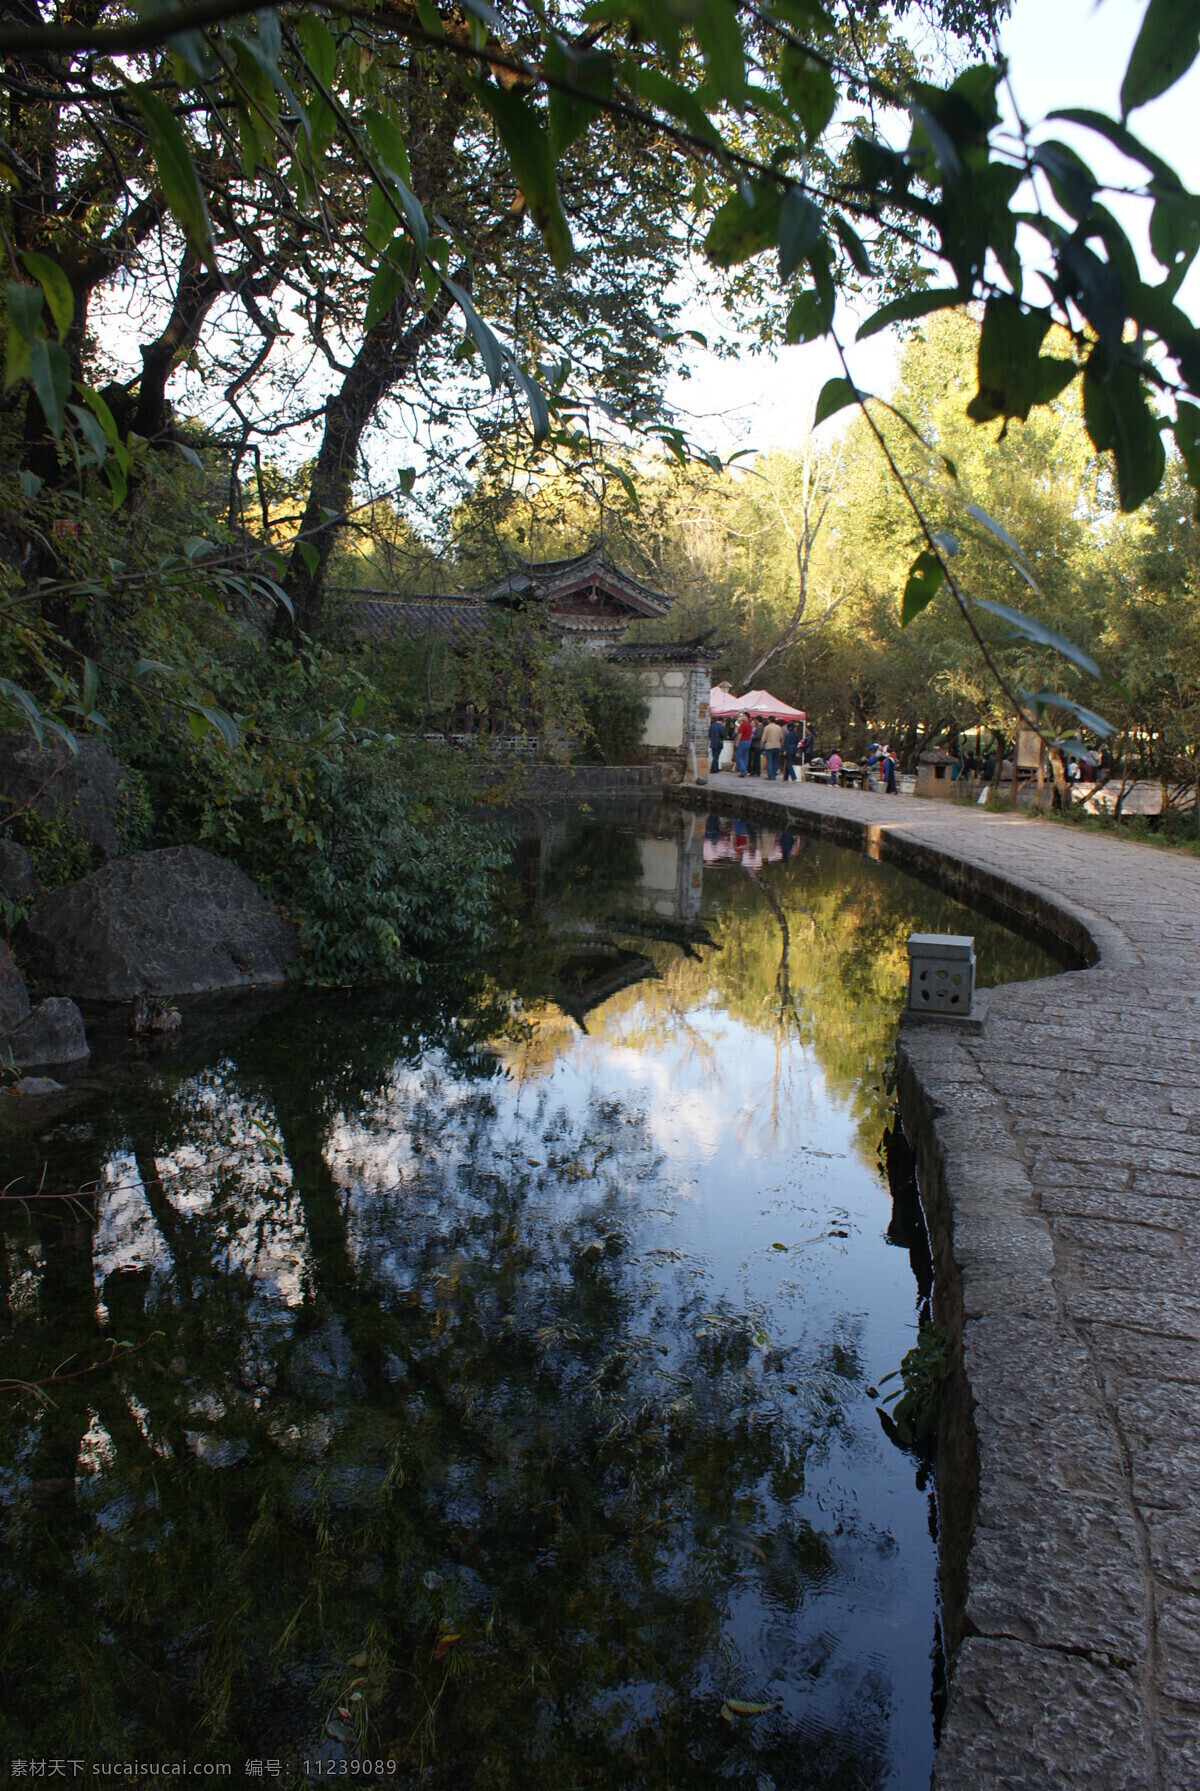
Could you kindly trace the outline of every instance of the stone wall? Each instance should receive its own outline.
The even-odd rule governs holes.
[[[691,773],[691,751],[695,748],[698,769],[704,770],[711,670],[708,664],[687,661],[637,665],[633,668],[649,705],[649,712],[643,736],[643,753],[648,762],[672,764],[683,776]]]
[[[678,773],[672,760],[659,762],[630,766],[570,766],[544,762],[531,764],[522,786],[520,800],[537,803],[583,802],[657,795]]]

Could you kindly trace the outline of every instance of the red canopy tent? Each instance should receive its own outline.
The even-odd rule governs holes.
[[[710,714],[721,721],[729,716],[735,716],[744,710],[752,717],[764,718],[774,716],[784,721],[789,720],[804,721],[805,713],[775,697],[765,689],[752,690],[739,698],[717,687],[710,689]]]

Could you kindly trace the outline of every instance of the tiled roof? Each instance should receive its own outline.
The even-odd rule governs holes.
[[[636,642],[619,645],[606,655],[613,661],[695,661],[710,663],[729,643],[712,642],[711,636],[716,630],[710,630],[705,633],[685,641],[658,641]]]
[[[643,615],[664,615],[674,599],[670,594],[658,592],[618,568],[601,547],[593,546],[582,554],[563,560],[532,563],[512,570],[495,583],[470,594],[474,598],[485,601],[495,601],[501,598],[526,596],[550,599],[593,585],[621,599]]]
[[[365,598],[351,601],[347,607],[361,634],[372,639],[388,639],[400,635],[415,639],[437,636],[457,645],[466,645],[485,637],[491,624],[488,608],[485,604],[461,598],[399,600],[390,598]]]

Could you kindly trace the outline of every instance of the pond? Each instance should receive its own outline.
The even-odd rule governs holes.
[[[230,1761],[233,1778],[352,1776],[411,1786],[565,1791],[572,1787],[924,1788],[929,1782],[939,1681],[934,1500],[926,1465],[887,1440],[878,1387],[912,1345],[928,1290],[928,1255],[904,1148],[891,1126],[888,1074],[910,930],[974,932],[983,985],[1056,970],[1043,950],[895,871],[814,839],[661,810],[546,821],[516,850],[500,943],[484,964],[417,989],[307,995],[187,1015],[181,1035],[148,1046],[114,1038],[107,1076],[84,1079],[51,1118],[5,1139],[3,1398],[0,1402],[0,1737],[10,1759]]]

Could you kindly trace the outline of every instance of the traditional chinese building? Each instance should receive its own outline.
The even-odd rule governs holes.
[[[352,613],[357,631],[373,639],[398,636],[442,641],[453,650],[467,652],[485,637],[502,611],[540,609],[543,625],[566,647],[593,652],[631,671],[638,679],[650,704],[642,742],[646,762],[668,760],[682,772],[689,767],[693,746],[700,766],[704,763],[712,663],[716,651],[706,635],[683,641],[625,642],[624,637],[634,622],[665,619],[674,600],[619,569],[601,548],[595,547],[571,559],[534,563],[511,572],[494,584],[460,595],[396,599],[382,592],[360,592],[353,600]]]

